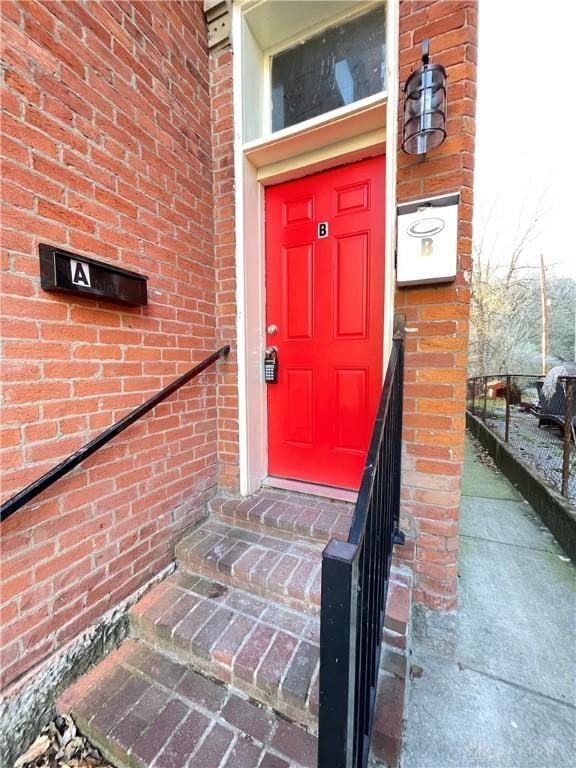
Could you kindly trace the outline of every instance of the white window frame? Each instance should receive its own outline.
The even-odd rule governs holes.
[[[348,109],[371,99],[375,100],[384,98],[386,94],[384,89],[364,99],[355,101],[336,110],[330,110],[314,117],[291,126],[286,127],[275,132],[272,131],[272,83],[271,78],[272,58],[279,53],[289,50],[299,43],[304,42],[325,30],[337,25],[342,24],[362,15],[370,10],[371,3],[359,3],[360,8],[350,8],[342,13],[332,17],[328,22],[324,21],[306,28],[303,32],[292,36],[263,51],[263,121],[264,132],[261,139],[268,139],[275,136],[288,128],[306,128],[310,120],[328,117],[334,112]]]

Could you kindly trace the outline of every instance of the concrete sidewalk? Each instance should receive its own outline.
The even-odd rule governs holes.
[[[501,473],[480,461],[472,442],[468,443],[465,463],[460,531],[459,609],[443,615],[419,608],[414,618],[413,667],[402,768],[566,768],[576,766],[576,570],[528,504]]]

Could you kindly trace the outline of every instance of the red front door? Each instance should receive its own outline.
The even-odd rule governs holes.
[[[353,489],[359,486],[382,383],[384,267],[384,196],[385,162],[382,156],[272,187],[266,190],[266,344],[278,348],[279,382],[267,385],[269,466],[269,475]]]

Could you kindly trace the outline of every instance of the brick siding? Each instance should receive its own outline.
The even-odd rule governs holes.
[[[409,536],[401,556],[415,572],[415,599],[431,607],[449,609],[455,605],[457,588],[458,530],[461,473],[464,447],[466,370],[467,364],[471,255],[477,43],[477,3],[473,0],[454,2],[446,0],[407,0],[400,3],[400,82],[404,83],[410,72],[420,64],[422,39],[429,38],[432,61],[445,65],[448,76],[448,137],[440,147],[427,154],[425,160],[398,151],[397,199],[399,203],[450,192],[460,192],[458,256],[458,274],[455,282],[445,286],[398,289],[395,298],[396,312],[406,315],[407,325],[404,415],[403,500],[403,527]]]
[[[11,496],[215,349],[219,340],[216,331],[209,59],[202,3],[80,2],[7,2],[1,3],[4,72],[2,166],[2,304],[3,322],[2,499]],[[6,522],[2,531],[2,685],[6,685],[67,641],[173,559],[173,542],[203,511],[205,495],[217,484],[216,373],[206,372]],[[148,274],[149,305],[136,309],[41,291],[39,283],[38,248],[40,241]],[[226,194],[217,180],[216,194]]]
[[[234,142],[232,53],[229,47],[211,54],[210,61],[214,178],[214,220],[217,322],[217,332],[219,343],[230,343],[233,349],[226,361],[219,367],[218,380],[218,469],[220,486],[231,490],[238,489],[239,483],[238,402],[236,351],[236,275],[234,165]]]

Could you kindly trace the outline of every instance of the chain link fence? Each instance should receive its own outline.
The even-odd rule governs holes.
[[[558,377],[554,391],[548,393],[543,391],[544,377],[533,375],[496,375],[469,378],[467,384],[467,410],[478,418],[495,434],[506,443],[514,447],[527,466],[544,476],[555,488],[572,501],[576,500],[576,376]]]

